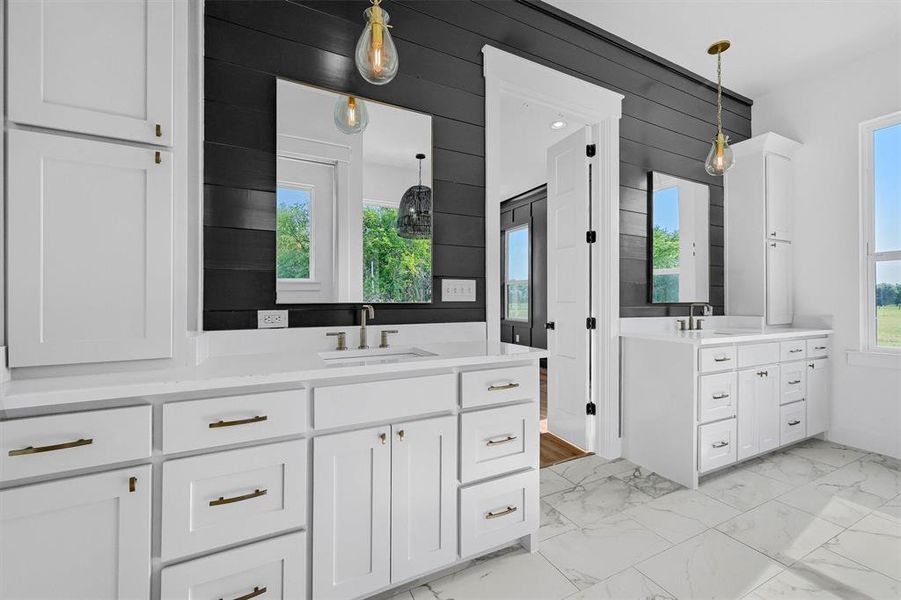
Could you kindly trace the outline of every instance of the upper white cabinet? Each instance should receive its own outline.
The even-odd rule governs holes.
[[[13,129],[8,134],[8,291],[9,363],[11,367],[170,357],[172,340],[172,223],[173,205],[172,160],[169,152]]]
[[[132,600],[149,598],[151,566],[150,544],[151,502],[151,467],[147,465],[128,469],[0,491],[0,599],[21,599],[66,600],[76,598],[98,600]]]
[[[762,315],[770,325],[792,323],[792,254],[794,197],[797,193],[794,181],[792,156],[801,144],[773,133],[766,133],[734,145],[735,165],[725,174],[725,265],[726,313],[737,315]]]
[[[9,0],[8,5],[8,118],[13,122],[154,144],[171,145],[173,121],[174,0]]]

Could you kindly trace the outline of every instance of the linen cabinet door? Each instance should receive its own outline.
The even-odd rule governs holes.
[[[13,129],[8,134],[8,263],[9,365],[13,367],[162,358],[172,356],[172,166],[169,153],[102,142]]]
[[[792,274],[792,247],[790,243],[778,241],[768,241],[767,246],[766,287],[767,323],[772,325],[783,324],[791,324],[793,317]]]
[[[393,427],[392,468],[392,515],[391,519],[392,559],[391,573],[393,581],[401,581],[453,562],[457,555],[457,506],[456,499],[457,435],[456,416],[448,416],[406,423]]]
[[[810,436],[825,432],[829,429],[831,406],[830,400],[831,378],[831,362],[827,359],[807,361],[807,379],[806,412],[807,423],[806,435]]]
[[[150,564],[151,466],[145,466],[10,489],[0,492],[0,599],[74,600],[129,600],[150,598]]]
[[[389,426],[384,426],[314,438],[313,482],[313,597],[317,599],[346,599],[364,597],[369,593],[390,583],[391,519],[391,432]]]
[[[765,158],[766,180],[766,207],[767,239],[792,241],[792,203],[794,191],[793,171],[790,159],[776,154],[767,154]]]
[[[169,146],[172,142],[174,58],[174,29],[176,6],[175,0],[9,0],[8,5],[8,117],[12,121],[51,128]]]

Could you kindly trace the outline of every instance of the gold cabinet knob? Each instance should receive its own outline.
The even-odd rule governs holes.
[[[379,434],[379,438],[382,445],[388,444],[387,443],[387,434],[383,432]]]
[[[400,441],[404,441],[405,437],[405,432],[404,430],[400,430],[397,435]]]

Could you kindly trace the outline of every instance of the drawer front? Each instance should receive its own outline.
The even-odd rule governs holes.
[[[323,429],[401,418],[454,409],[457,405],[457,390],[456,375],[450,373],[441,375],[320,387],[313,389],[313,424],[316,429]]]
[[[737,397],[736,376],[734,372],[700,376],[698,420],[702,423],[733,417],[736,415],[736,403]]]
[[[736,461],[736,418],[728,420],[699,426],[699,447],[698,451],[699,471],[704,472],[731,464]]]
[[[802,360],[806,358],[807,354],[807,345],[806,340],[791,340],[789,341],[784,341],[780,343],[780,360],[784,362],[789,361]]]
[[[161,577],[161,600],[224,600],[260,598],[260,600],[302,600],[308,598],[306,582],[306,532],[300,532],[230,550],[162,569]]]
[[[738,346],[738,364],[739,368],[766,364],[780,361],[780,344],[776,342],[772,343],[742,345]]]
[[[461,374],[461,385],[462,407],[468,408],[515,401],[537,401],[539,397],[539,370],[536,364],[528,366],[465,372]]]
[[[531,470],[526,472],[460,489],[461,520],[460,543],[461,557],[467,557],[537,531],[539,524],[539,470]]]
[[[0,422],[0,481],[5,481],[151,457],[152,407],[140,406],[38,417]]]
[[[780,404],[786,404],[799,401],[804,399],[806,392],[806,383],[807,361],[784,363],[780,366]]]
[[[539,428],[538,404],[534,402],[461,414],[461,481],[465,483],[528,467],[538,468]]]
[[[307,390],[293,390],[168,403],[163,406],[163,452],[167,454],[302,433],[307,430],[308,410]]]
[[[701,372],[707,372],[720,371],[734,369],[736,364],[736,350],[734,346],[722,346],[724,347],[706,348],[702,348],[699,353],[699,364]]]
[[[804,439],[806,436],[806,401],[801,401],[793,404],[782,406],[780,411],[781,421],[780,444],[783,445]]]
[[[229,544],[305,525],[307,499],[306,482],[307,460],[307,443],[305,439],[218,453],[166,462],[163,466],[162,545],[161,558],[166,561]]]
[[[806,340],[806,349],[808,358],[819,358],[829,356],[831,352],[831,339],[823,337],[825,338],[817,338]]]

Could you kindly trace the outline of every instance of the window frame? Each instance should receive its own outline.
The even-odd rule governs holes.
[[[878,130],[901,124],[901,111],[897,111],[859,124],[859,153],[860,161],[859,170],[860,192],[860,292],[860,343],[861,351],[882,354],[901,354],[901,348],[877,345],[876,284],[876,266],[878,262],[901,260],[901,249],[897,250],[876,252],[875,247],[875,180],[874,157],[874,133]]]
[[[532,300],[531,277],[532,261],[531,252],[526,252],[527,270],[527,278],[525,281],[528,293],[527,312],[525,318],[514,318],[509,315],[509,286],[511,282],[521,282],[524,280],[511,280],[509,277],[509,260],[510,256],[509,249],[509,244],[510,234],[522,230],[526,231],[529,248],[531,248],[531,223],[528,221],[522,224],[514,226],[504,230],[503,234],[503,264],[504,270],[503,311],[503,320],[517,323],[530,323],[532,315],[531,298]]]

